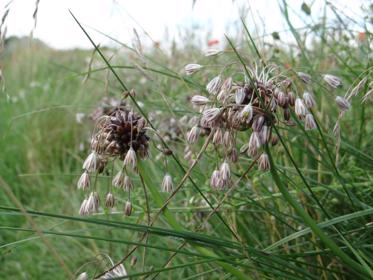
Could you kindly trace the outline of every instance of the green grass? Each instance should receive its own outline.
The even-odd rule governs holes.
[[[340,17],[334,28],[330,28],[328,19],[321,19],[318,25],[299,30],[293,27],[285,0],[279,4],[297,45],[287,45],[282,41],[262,49],[262,41],[251,34],[252,30],[242,22],[244,41],[239,43],[228,35],[224,53],[213,57],[204,57],[197,46],[175,49],[169,54],[153,48],[141,58],[131,48],[112,37],[124,51],[99,47],[92,42],[96,52],[82,50],[62,51],[51,50],[38,41],[8,40],[3,55],[3,69],[6,87],[0,98],[0,185],[1,189],[0,202],[0,279],[73,279],[86,270],[91,278],[110,268],[114,262],[122,261],[132,279],[372,279],[372,232],[373,151],[372,100],[361,104],[361,99],[368,89],[368,85],[351,101],[352,106],[341,121],[341,139],[339,159],[336,163],[336,139],[332,131],[338,116],[338,109],[334,102],[335,95],[343,95],[365,76],[372,82],[371,34],[366,30],[366,40],[358,42],[356,31],[344,28],[350,19]],[[187,98],[198,92],[205,94],[205,84],[221,71],[225,77],[232,75],[239,80],[255,61],[258,65],[275,63],[293,77],[296,71],[308,72],[314,78],[310,88],[314,93],[318,104],[313,112],[319,128],[307,132],[299,121],[292,127],[280,125],[272,132],[279,135],[280,141],[276,147],[266,147],[271,163],[270,172],[261,172],[251,158],[241,155],[237,164],[232,167],[234,189],[227,191],[213,191],[209,185],[210,175],[219,162],[219,154],[206,136],[192,148],[200,157],[192,168],[184,159],[185,133],[176,140],[165,141],[149,130],[151,141],[150,158],[140,163],[138,176],[134,177],[135,189],[131,196],[135,212],[129,217],[124,217],[121,205],[111,214],[104,210],[98,215],[79,217],[78,212],[84,193],[76,188],[83,161],[87,155],[94,123],[86,117],[81,124],[76,121],[76,114],[82,112],[88,116],[98,105],[104,95],[121,99],[123,91],[134,88],[137,95],[126,102],[147,118],[153,129],[163,137],[167,131],[161,130],[166,119],[197,115]],[[179,190],[170,198],[159,190],[165,170],[163,162],[157,158],[159,144],[172,150],[173,154],[168,159],[168,170]],[[332,91],[323,83],[320,74],[331,73],[343,78],[343,87]],[[192,76],[186,76],[181,70],[185,64],[196,62],[205,65],[204,69]],[[98,176],[97,185],[101,197],[105,195],[113,173]],[[236,140],[239,148],[249,139],[244,131]],[[120,205],[126,200],[126,194],[116,190]],[[316,38],[311,44],[303,43],[310,34]],[[92,31],[83,28],[87,41]]]

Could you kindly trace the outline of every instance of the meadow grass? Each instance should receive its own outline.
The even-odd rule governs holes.
[[[75,279],[85,271],[91,279],[109,269],[116,263],[123,262],[130,279],[372,279],[372,190],[373,150],[372,101],[362,102],[372,80],[372,35],[365,29],[364,38],[357,39],[356,31],[344,27],[350,20],[342,18],[332,27],[326,19],[303,30],[293,28],[285,0],[280,6],[297,45],[289,45],[276,39],[271,46],[263,46],[263,40],[252,36],[248,27],[242,21],[243,42],[227,36],[224,53],[205,58],[198,46],[179,47],[165,53],[157,47],[143,54],[113,38],[120,48],[102,48],[92,41],[94,52],[81,50],[55,51],[37,41],[10,39],[6,42],[3,67],[6,87],[1,96],[0,147],[0,182],[1,262],[0,279]],[[192,149],[196,159],[192,165],[184,159],[187,129],[180,125],[181,132],[174,138],[166,139],[172,127],[163,125],[171,118],[201,116],[188,101],[195,94],[206,94],[206,84],[218,74],[240,80],[255,63],[260,66],[276,64],[286,73],[306,72],[312,76],[311,86],[318,106],[312,112],[318,128],[310,131],[292,114],[295,126],[277,125],[272,130],[280,137],[276,147],[265,146],[271,166],[270,171],[264,172],[258,169],[255,159],[243,154],[232,168],[233,186],[227,190],[215,190],[210,187],[210,175],[221,161],[221,154],[208,136],[199,139]],[[124,217],[122,206],[127,198],[123,191],[115,190],[118,206],[110,213],[105,207],[92,216],[78,216],[79,208],[85,194],[76,188],[83,161],[88,154],[94,123],[88,117],[104,96],[119,99],[132,88],[137,94],[126,99],[128,105],[148,119],[150,142],[150,158],[139,162],[139,176],[133,177],[135,187],[131,195],[133,207],[132,215]],[[356,86],[365,76],[368,80],[351,101],[351,107],[340,121],[340,144],[332,132],[340,111],[334,101],[336,95],[342,96]],[[96,183],[99,194],[103,198],[119,165],[114,163],[112,170],[99,176]],[[322,74],[334,74],[342,79],[343,87],[332,90],[322,79]],[[161,192],[162,179],[166,171],[172,175],[175,192],[171,194]],[[198,63],[205,66],[202,70],[188,77],[182,70],[187,63]],[[157,154],[166,147],[172,151],[166,167]],[[248,141],[248,132],[238,133],[236,141],[239,148]],[[76,113],[85,113],[82,123],[76,120]],[[82,27],[82,36],[89,36],[91,31]],[[312,36],[313,43],[306,43],[307,36]]]

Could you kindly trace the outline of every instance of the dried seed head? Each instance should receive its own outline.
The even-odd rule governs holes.
[[[258,160],[259,168],[261,170],[266,171],[270,169],[270,164],[268,155],[266,153],[262,153]]]
[[[132,203],[130,201],[126,201],[124,207],[124,212],[125,216],[130,216],[132,213]]]
[[[303,99],[297,98],[296,97],[295,104],[295,111],[296,115],[300,118],[302,118],[306,115],[307,111],[307,110],[302,100]]]
[[[203,68],[203,66],[199,64],[189,64],[185,66],[184,69],[187,75],[191,75]]]
[[[242,87],[240,87],[236,90],[235,95],[235,102],[237,105],[241,105],[244,101],[246,96],[245,91],[246,90]]]
[[[129,149],[132,148],[138,156],[143,157],[147,156],[149,138],[146,134],[146,130],[144,128],[146,124],[145,120],[130,110],[118,105],[114,110],[103,116],[98,120],[96,125],[97,133],[93,135],[91,147],[97,152],[102,162],[102,158],[119,157],[120,159],[124,159]]]
[[[315,106],[316,104],[315,100],[312,93],[308,92],[304,92],[303,97],[304,102],[305,106],[309,109]]]
[[[132,147],[133,146],[131,146],[126,155],[124,159],[124,165],[132,167],[132,169],[136,169],[137,161],[136,157],[136,153]]]
[[[323,77],[324,80],[330,87],[335,88],[342,86],[342,80],[338,77],[333,75],[327,74],[323,75]]]
[[[219,75],[214,78],[207,84],[206,89],[208,92],[209,93],[215,95],[220,91],[221,85],[222,83],[221,78]]]
[[[115,200],[114,195],[110,192],[108,193],[107,193],[105,201],[105,206],[108,208],[113,208],[115,204]]]
[[[123,171],[122,170],[118,172],[115,176],[112,181],[112,185],[117,188],[122,188],[124,185],[124,181],[125,175]]]
[[[192,127],[190,131],[189,131],[187,135],[187,139],[188,143],[192,144],[196,142],[200,134],[200,128],[196,125]]]
[[[211,101],[207,98],[207,97],[199,95],[196,95],[191,98],[191,101],[194,105],[201,106],[205,105]]]
[[[224,161],[221,165],[220,168],[220,172],[221,178],[224,182],[228,182],[230,179],[231,174],[230,173],[230,168],[228,163],[226,162],[228,161]]]
[[[300,79],[306,84],[308,84],[311,80],[311,76],[303,72],[298,72],[297,74]]]
[[[337,96],[335,100],[337,104],[341,110],[342,112],[347,111],[350,107],[350,103],[344,98],[345,97]]]
[[[305,122],[305,130],[311,130],[316,128],[317,127],[313,116],[312,114],[308,113],[307,115],[306,113]]]
[[[98,165],[98,161],[99,161],[97,153],[94,151],[92,151],[86,159],[83,164],[83,169],[89,172],[93,172],[96,171]]]
[[[124,177],[123,190],[128,192],[132,190],[133,189],[133,185],[132,181],[129,176],[125,175],[127,176]]]
[[[162,191],[164,192],[171,193],[173,189],[173,185],[172,178],[170,175],[171,174],[166,173],[163,179],[162,184]]]
[[[82,189],[85,190],[89,188],[90,184],[90,180],[89,173],[86,171],[85,170],[78,181],[77,186],[78,189]]]

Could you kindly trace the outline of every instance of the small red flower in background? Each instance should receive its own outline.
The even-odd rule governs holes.
[[[208,40],[207,44],[209,47],[219,44],[219,40],[217,39],[211,39],[209,40]]]
[[[363,42],[366,40],[366,32],[358,32],[358,41]]]

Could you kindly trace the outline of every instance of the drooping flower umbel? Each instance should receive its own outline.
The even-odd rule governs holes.
[[[222,73],[209,80],[206,86],[206,90],[210,95],[196,95],[192,97],[191,102],[198,107],[200,113],[199,118],[187,135],[188,144],[195,144],[201,130],[212,134],[211,142],[215,145],[218,156],[222,161],[212,173],[210,183],[214,190],[229,186],[230,178],[230,164],[238,160],[236,141],[238,133],[245,132],[247,142],[239,149],[241,154],[246,153],[249,157],[256,158],[260,170],[267,171],[270,167],[268,155],[264,150],[264,146],[268,143],[274,146],[278,141],[278,137],[273,132],[273,127],[280,125],[294,125],[293,116],[299,119],[304,125],[305,131],[317,128],[312,110],[316,108],[316,99],[310,88],[312,80],[309,74],[302,72],[293,72],[296,74],[288,77],[276,66],[272,65],[261,68],[255,65],[253,67],[247,66],[244,79],[236,80],[231,77],[240,77],[242,73],[225,78]],[[335,87],[342,83],[335,77],[325,76],[324,79]],[[341,107],[346,108],[348,104],[337,100]],[[190,146],[186,154],[190,159]]]
[[[133,186],[128,174],[128,170],[136,170],[138,158],[146,158],[148,154],[149,138],[146,134],[145,127],[146,123],[144,119],[125,106],[119,106],[107,115],[103,115],[97,119],[95,130],[91,140],[91,152],[83,164],[83,173],[78,182],[78,188],[85,190],[90,187],[90,175],[93,173],[99,174],[103,172],[107,166],[109,161],[120,161],[122,168],[115,176],[113,173],[112,186],[122,189],[128,192],[128,197]],[[84,200],[80,209],[80,214],[85,215],[93,213],[98,211],[100,202],[96,184],[94,184],[94,190]],[[115,204],[115,198],[114,191],[110,189],[104,200],[106,208],[112,208]],[[127,205],[126,215],[131,214]]]

